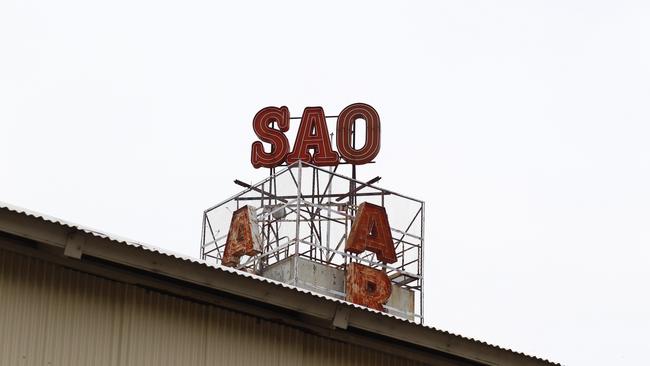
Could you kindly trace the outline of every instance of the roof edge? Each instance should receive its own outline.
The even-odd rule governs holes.
[[[220,291],[239,297],[293,311],[328,322],[334,327],[342,329],[354,328],[377,335],[485,365],[560,365],[552,362],[500,347],[392,316],[330,297],[318,294],[289,285],[227,267],[212,265],[206,262],[109,235],[58,219],[8,205],[0,202],[0,231],[63,249],[72,245],[78,246],[80,256],[91,256],[110,262]],[[83,240],[79,240],[78,234],[83,235]]]

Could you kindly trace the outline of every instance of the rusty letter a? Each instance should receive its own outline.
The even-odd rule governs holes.
[[[375,253],[380,261],[387,263],[393,263],[397,261],[396,254],[393,242],[387,215],[384,207],[372,204],[364,201],[360,206],[350,230],[348,238],[346,242],[345,250],[354,253],[359,254],[367,250]]]
[[[261,252],[261,243],[259,238],[258,227],[255,221],[255,209],[251,206],[246,205],[233,213],[221,264],[225,266],[235,267],[239,264],[241,256],[246,255],[252,256]]]

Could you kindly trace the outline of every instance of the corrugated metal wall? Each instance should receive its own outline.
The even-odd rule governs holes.
[[[75,271],[47,262],[0,249],[0,365],[217,365],[413,365],[417,364],[395,356],[309,334],[296,329],[212,306],[204,305],[161,293]]]

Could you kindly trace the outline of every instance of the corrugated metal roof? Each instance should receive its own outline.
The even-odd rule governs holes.
[[[183,298],[70,269],[42,259],[0,249],[0,329],[0,365],[42,366],[47,365],[139,366],[208,365],[222,364],[236,366],[250,365],[285,366],[313,365],[396,366],[424,366],[424,363],[408,360],[397,354],[382,353],[372,349],[308,333],[297,328],[219,307],[195,302]]]
[[[130,246],[193,263],[254,280],[264,282],[310,295],[315,297],[353,307],[360,310],[377,314],[387,318],[395,319],[414,327],[420,327],[439,332],[468,341],[474,342],[500,350],[504,351],[556,365],[560,364],[541,358],[495,345],[472,338],[469,338],[430,326],[417,323],[413,321],[344,301],[339,299],[303,289],[298,287],[232,268],[209,263],[206,261],[191,257],[154,246],[145,244],[116,235],[110,234],[51,216],[36,212],[0,201],[0,207],[10,211],[40,219],[45,221],[81,231],[91,235],[109,240],[113,242]]]

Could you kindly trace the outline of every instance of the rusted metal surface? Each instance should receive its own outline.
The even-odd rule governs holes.
[[[346,300],[351,302],[381,311],[384,311],[384,306],[390,297],[392,292],[391,282],[385,272],[357,263],[348,263],[346,270]]]
[[[246,255],[251,256],[260,253],[262,249],[261,242],[259,238],[259,232],[257,224],[254,220],[255,216],[255,211],[252,206],[246,205],[233,213],[233,214],[222,261],[222,265],[233,267],[239,265],[241,256]]]
[[[359,209],[353,223],[346,243],[345,250],[354,253],[359,254],[368,251],[375,253],[378,259],[384,263],[395,263],[397,259],[387,215],[384,207],[365,202],[359,204]]]
[[[337,268],[314,262],[304,258],[298,258],[297,262],[298,270],[298,286],[313,292],[342,300],[346,300],[345,279],[346,275],[345,268]],[[414,292],[408,289],[392,284],[392,291],[390,296],[384,307],[384,313],[393,315],[410,320],[414,320]],[[264,277],[284,283],[294,283],[293,274],[293,269],[294,263],[293,258],[288,258],[265,268],[261,274]]]

